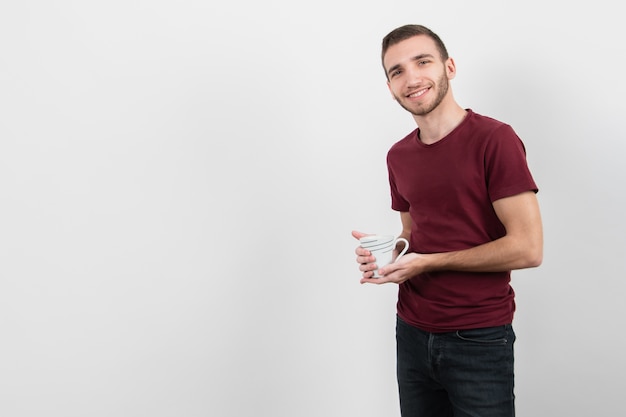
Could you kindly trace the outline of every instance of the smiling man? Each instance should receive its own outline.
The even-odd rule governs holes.
[[[399,285],[396,323],[397,371],[402,417],[515,416],[513,345],[516,337],[512,325],[515,308],[514,292],[510,285],[511,270],[540,266],[543,255],[543,231],[536,194],[538,189],[528,167],[524,144],[509,125],[460,106],[453,97],[450,81],[456,76],[456,66],[438,35],[422,25],[407,25],[395,29],[382,40],[382,60],[389,90],[394,98],[415,120],[417,128],[392,146],[387,155],[392,210],[399,211],[402,229],[400,236],[410,241],[410,252],[389,265],[378,265],[370,252],[360,247],[355,248],[363,283],[395,283]],[[358,239],[367,234],[355,230],[352,235]],[[381,277],[374,279],[372,271],[378,268]]]

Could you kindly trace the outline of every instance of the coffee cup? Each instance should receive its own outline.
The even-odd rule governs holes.
[[[361,247],[370,251],[375,258],[375,263],[380,267],[393,262],[402,256],[408,251],[409,245],[408,239],[400,238],[396,238],[391,235],[369,235],[359,239]],[[393,252],[398,242],[404,242],[404,247],[395,259],[393,259]],[[374,271],[374,278],[379,278],[378,269]]]

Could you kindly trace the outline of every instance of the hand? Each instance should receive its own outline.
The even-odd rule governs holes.
[[[373,271],[377,269],[377,265],[375,263],[375,258],[369,250],[363,249],[360,245],[356,247],[355,252],[357,256],[356,259],[357,263],[359,263],[359,269],[363,274],[363,278],[360,283],[363,283],[363,279],[373,278],[374,273]],[[352,231],[352,236],[358,240],[363,237],[371,235],[371,234],[364,233],[357,231]],[[375,281],[377,278],[372,279]]]
[[[364,274],[360,282],[377,284],[392,283],[400,284],[424,271],[425,262],[427,255],[415,253],[408,253],[393,262],[378,269],[379,278],[372,278],[373,273],[367,276]]]

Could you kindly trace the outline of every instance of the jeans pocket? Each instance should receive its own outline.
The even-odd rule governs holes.
[[[464,341],[469,342],[486,345],[506,345],[513,334],[512,328],[508,325],[506,326],[500,326],[485,328],[461,330],[455,332],[456,337]]]

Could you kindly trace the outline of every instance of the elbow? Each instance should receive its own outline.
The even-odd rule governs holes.
[[[517,241],[518,259],[523,268],[532,268],[539,267],[543,261],[543,235],[540,230],[534,233],[526,233],[522,238]]]
[[[537,245],[533,245],[530,249],[526,251],[524,258],[523,256],[525,268],[533,268],[538,267],[542,264],[543,260],[543,248],[541,244]]]
[[[542,263],[543,261],[543,257],[541,253],[540,253],[535,256],[528,259],[528,268],[534,268],[539,267]]]

